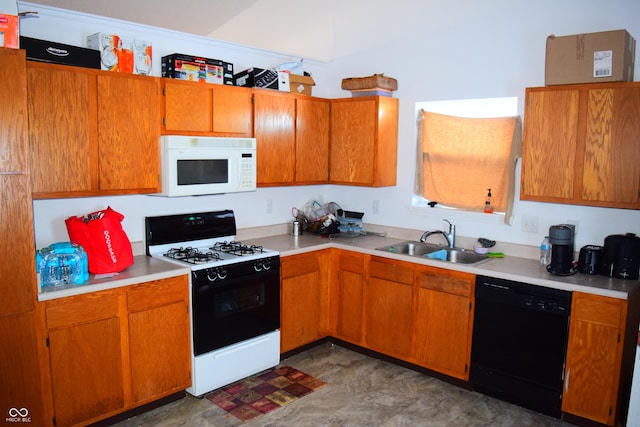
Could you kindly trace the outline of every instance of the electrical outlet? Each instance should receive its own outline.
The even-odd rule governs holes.
[[[376,215],[380,215],[380,200],[374,200],[373,203],[372,210],[372,214]]]
[[[521,231],[531,233],[538,233],[538,217],[536,216],[530,216],[522,215]]]
[[[267,199],[266,202],[266,213],[268,214],[272,214],[273,208],[273,203],[272,199]]]

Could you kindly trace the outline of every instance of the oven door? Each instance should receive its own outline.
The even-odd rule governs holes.
[[[192,291],[193,335],[195,356],[277,330],[280,326],[280,290],[279,269],[275,269],[201,285],[193,284]]]

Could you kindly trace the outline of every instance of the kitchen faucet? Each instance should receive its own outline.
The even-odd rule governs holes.
[[[446,219],[442,219],[449,224],[449,231],[448,233],[444,231],[440,230],[427,231],[423,233],[420,239],[420,242],[426,242],[429,236],[436,234],[440,234],[444,236],[448,243],[448,247],[453,248],[455,245],[455,226],[451,222]]]

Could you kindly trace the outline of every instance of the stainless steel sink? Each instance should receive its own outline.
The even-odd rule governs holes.
[[[474,264],[488,258],[487,256],[460,248],[453,248],[415,241],[407,241],[376,248],[377,250],[415,257],[424,257],[445,262],[464,264]]]

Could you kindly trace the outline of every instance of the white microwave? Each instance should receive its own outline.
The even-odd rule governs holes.
[[[202,195],[256,191],[256,138],[207,137],[168,135],[161,137],[161,158],[162,192],[157,195],[172,197]]]

